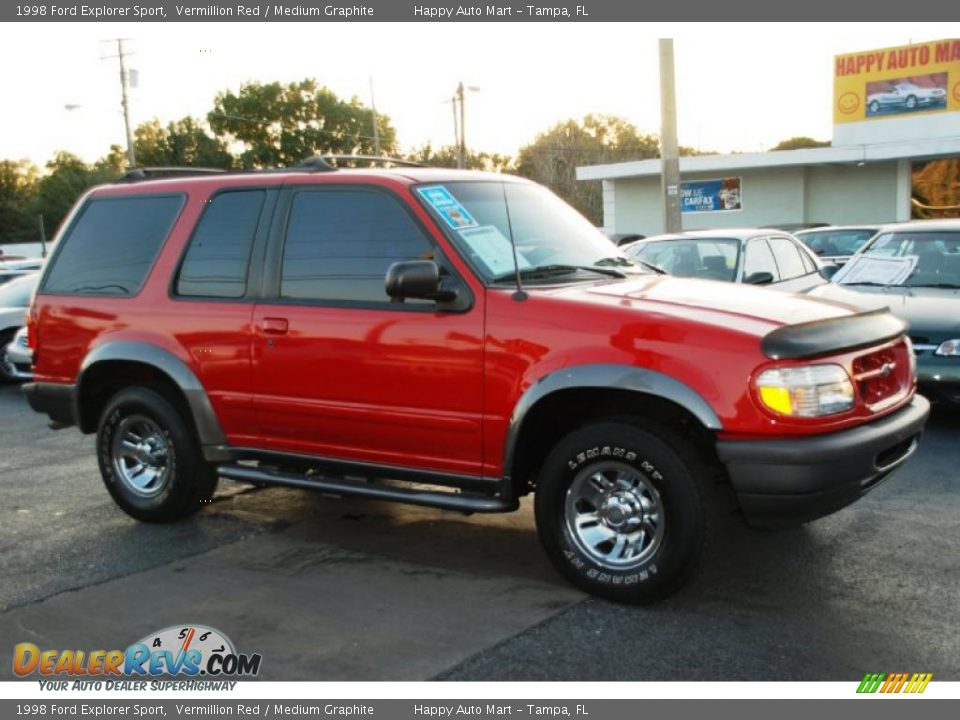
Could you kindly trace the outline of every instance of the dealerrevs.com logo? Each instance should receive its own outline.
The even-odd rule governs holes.
[[[857,693],[867,693],[896,694],[902,693],[913,694],[923,693],[933,677],[931,673],[894,673],[890,674],[878,673],[867,673],[857,689]]]
[[[233,643],[226,635],[211,627],[195,624],[169,627],[149,635],[122,650],[41,649],[33,643],[19,643],[14,647],[13,670],[18,677],[26,677],[36,673],[43,677],[65,677],[71,679],[125,678],[171,676],[195,678],[202,676],[210,678],[243,676],[252,678],[260,672],[261,654],[242,654],[237,652]]]

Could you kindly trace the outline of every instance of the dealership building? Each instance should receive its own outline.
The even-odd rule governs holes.
[[[681,188],[661,188],[661,160],[653,159],[577,168],[577,179],[603,182],[603,225],[608,233],[638,233],[649,236],[663,232],[662,194],[680,192],[683,229],[687,230],[806,223],[854,224],[908,220],[911,215],[912,171],[915,164],[938,159],[960,157],[960,40],[948,40],[839,56],[835,60],[834,133],[830,147],[741,154],[692,156],[680,158]]]

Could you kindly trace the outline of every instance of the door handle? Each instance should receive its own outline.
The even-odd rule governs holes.
[[[263,323],[263,333],[271,335],[282,335],[288,333],[289,324],[287,319],[283,318],[264,318]]]

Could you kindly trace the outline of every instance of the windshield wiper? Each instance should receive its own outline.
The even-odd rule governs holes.
[[[560,264],[550,264],[519,269],[520,278],[530,279],[561,276],[574,274],[579,271],[589,271],[602,275],[621,279],[627,276],[621,272],[610,268],[602,268],[591,266],[583,266]],[[517,272],[511,271],[494,277],[493,282],[501,282],[510,280],[516,277]]]
[[[604,258],[596,262],[595,266],[635,267],[639,264],[649,269],[658,274],[668,274],[667,271],[653,264],[638,258],[636,259],[630,259],[625,257],[613,256],[612,257]]]
[[[935,283],[912,284],[906,285],[903,287],[918,288],[931,288],[954,289],[960,289],[960,285],[953,283],[946,283],[941,282]]]
[[[842,282],[836,283],[840,286],[859,286],[882,287],[903,287],[900,285],[894,285],[888,284],[869,281],[851,282],[844,282],[840,281]]]

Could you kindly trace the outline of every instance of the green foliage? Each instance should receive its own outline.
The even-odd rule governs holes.
[[[349,101],[342,100],[327,88],[320,87],[313,78],[284,85],[276,82],[267,84],[254,82],[243,85],[238,92],[226,91],[215,96],[214,108],[208,115],[208,121],[217,138],[229,144],[239,143],[244,149],[238,157],[239,165],[246,168],[283,167],[294,165],[311,156],[321,154],[375,154],[372,111],[354,98]],[[386,115],[378,115],[378,127],[382,154],[389,155],[396,152],[396,134]]]
[[[781,141],[769,151],[778,151],[811,148],[830,147],[830,141],[819,141],[809,137],[803,136],[798,136]]]
[[[457,168],[458,148],[452,145],[441,146],[435,149],[428,143],[406,155],[405,159],[433,167]],[[483,152],[475,152],[468,149],[465,160],[466,169],[493,172],[508,172],[512,170],[511,158],[505,155]]]
[[[579,166],[655,158],[659,156],[659,141],[656,136],[642,133],[632,124],[622,118],[600,115],[588,115],[581,121],[571,119],[561,122],[537,136],[534,142],[520,149],[515,168],[519,174],[547,186],[573,206],[592,222],[599,225],[602,221],[602,187],[600,182],[576,181],[575,169]]]
[[[38,225],[36,217],[32,215],[32,204],[39,176],[39,169],[27,160],[16,161],[4,160],[0,162],[0,243],[11,242],[30,242],[38,239]]]

